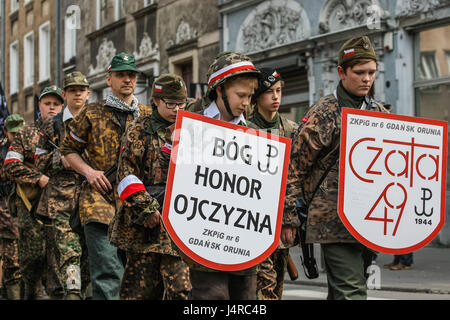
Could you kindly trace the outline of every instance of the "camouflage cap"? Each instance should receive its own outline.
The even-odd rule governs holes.
[[[7,117],[5,121],[5,127],[8,132],[15,133],[19,131],[25,124],[24,119],[21,115],[17,114],[12,114]]]
[[[65,75],[63,89],[65,90],[67,87],[72,86],[78,86],[89,87],[89,83],[85,76],[80,72],[76,71]]]
[[[349,40],[344,43],[339,52],[338,59],[338,65],[340,66],[344,63],[352,60],[359,59],[371,59],[377,62],[377,57],[373,47],[370,40],[366,35],[361,37],[357,37]]]
[[[39,98],[39,102],[44,96],[49,95],[54,95],[58,97],[63,103],[64,101],[64,99],[62,95],[62,89],[54,85],[52,86],[46,87],[42,92]]]
[[[225,83],[229,79],[235,76],[243,74],[253,74],[256,78],[259,74],[259,71],[254,66],[250,58],[243,54],[230,51],[226,51],[219,54],[214,60],[210,66],[207,73],[208,81],[208,89],[204,96],[204,104],[209,105],[216,97],[215,92],[215,88]]]
[[[261,72],[258,83],[258,88],[255,92],[254,94],[254,98],[256,98],[266,91],[276,83],[282,80],[281,76],[275,69],[267,68],[262,68],[258,70]]]
[[[115,56],[114,56],[108,68],[108,72],[121,71],[131,71],[138,72],[136,65],[134,56],[130,54],[125,53],[121,53]]]
[[[242,74],[253,74],[256,76],[260,73],[254,66],[250,58],[243,54],[227,51],[219,54],[210,66],[207,73],[208,81],[208,87],[213,89],[223,83],[228,79],[237,75]]]
[[[154,82],[152,88],[152,97],[159,98],[164,98],[178,100],[187,100],[187,89],[185,83],[181,77],[177,75],[173,74],[161,74]]]

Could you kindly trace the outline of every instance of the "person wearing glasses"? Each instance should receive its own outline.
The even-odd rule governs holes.
[[[166,138],[166,129],[175,123],[178,110],[186,109],[187,101],[187,88],[181,77],[173,74],[162,74],[153,82],[151,104],[153,111],[151,115],[141,118],[129,126],[122,141],[123,145],[118,164],[118,191],[122,204],[110,227],[110,242],[126,252],[127,261],[120,291],[121,300],[160,300],[164,298],[170,300],[186,300],[191,289],[189,269],[185,262],[180,258],[176,246],[171,240],[163,225],[161,215],[168,170],[166,163],[171,150],[170,140]]]

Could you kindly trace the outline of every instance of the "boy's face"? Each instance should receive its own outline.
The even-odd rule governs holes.
[[[176,120],[178,110],[184,110],[186,106],[186,100],[181,100],[165,98],[154,98],[154,102],[157,108],[159,115],[166,120],[172,123],[174,123]]]
[[[39,102],[39,109],[41,113],[41,119],[44,121],[49,118],[54,116],[61,112],[64,105],[64,103],[56,96],[52,94],[48,94],[41,98]]]
[[[90,95],[90,92],[88,87],[82,86],[70,86],[65,89],[62,93],[64,98],[66,102],[69,107],[79,109],[84,106]]]
[[[377,65],[375,61],[371,61],[363,64],[358,64],[345,70],[339,66],[338,69],[338,73],[344,87],[348,92],[356,96],[364,96],[368,94],[374,82],[376,74],[377,69]]]
[[[281,81],[278,81],[267,90],[258,97],[257,100],[258,109],[261,110],[269,112],[277,112],[279,108],[281,103],[282,93],[282,85]]]
[[[254,94],[256,79],[234,79],[229,85],[225,85],[226,94],[229,104],[231,110],[234,117],[239,117],[247,108],[250,105],[252,96]],[[226,115],[225,117],[229,116],[227,112],[223,103],[222,96],[221,88],[219,86],[217,89],[218,99],[222,100],[222,103],[217,104],[222,117],[223,116]]]

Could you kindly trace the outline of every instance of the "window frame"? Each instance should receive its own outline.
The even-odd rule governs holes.
[[[10,44],[9,61],[10,59],[9,81],[9,94],[11,95],[15,94],[19,92],[19,41],[17,40]],[[13,50],[15,50],[15,54],[13,56]]]
[[[10,14],[14,13],[19,10],[20,6],[20,1],[18,0],[10,0]]]
[[[50,21],[47,21],[39,26],[39,84],[45,81],[50,80],[51,76],[51,58],[50,60],[51,54],[51,28]],[[45,38],[43,38],[45,32],[47,35]]]
[[[24,36],[24,58],[23,56],[24,62],[24,69],[23,73],[24,77],[23,83],[23,87],[26,88],[33,86],[34,82],[35,56],[35,50],[34,31],[32,30]],[[31,44],[29,44],[29,38],[31,38]]]

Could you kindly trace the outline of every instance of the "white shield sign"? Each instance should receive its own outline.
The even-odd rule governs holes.
[[[286,182],[291,143],[289,139],[284,138],[184,111],[179,111],[173,141],[173,145],[163,215],[164,224],[170,236],[180,249],[190,258],[207,267],[224,271],[235,271],[249,268],[261,262],[275,250],[279,242]]]
[[[368,247],[380,252],[391,254],[402,254],[415,251],[430,242],[439,232],[444,224],[447,163],[447,122],[390,114],[344,108],[342,118],[341,148],[338,210],[341,219],[353,236]]]

